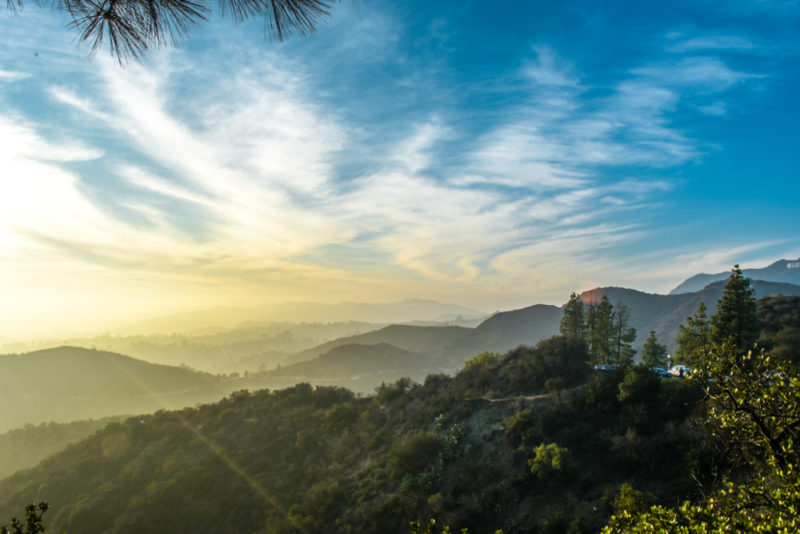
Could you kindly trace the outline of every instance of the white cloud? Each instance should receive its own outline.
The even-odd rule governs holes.
[[[0,182],[0,240],[7,245],[6,265],[18,253],[40,266],[63,264],[111,276],[232,292],[231,287],[262,287],[263,293],[301,291],[324,279],[328,287],[398,285],[421,279],[430,284],[505,284],[564,293],[564,285],[591,278],[608,249],[641,237],[643,230],[636,214],[670,185],[662,180],[602,177],[604,169],[632,164],[650,167],[678,165],[697,155],[695,143],[669,120],[682,101],[682,87],[713,87],[718,93],[751,77],[709,57],[636,68],[596,96],[588,81],[548,46],[537,46],[534,57],[515,73],[525,79],[527,95],[497,115],[481,134],[461,133],[458,113],[428,113],[426,119],[408,123],[403,134],[380,140],[380,154],[367,170],[340,171],[342,153],[368,153],[374,146],[368,126],[352,123],[313,93],[311,75],[278,53],[256,55],[226,47],[233,66],[221,76],[212,60],[205,68],[186,68],[181,51],[158,55],[150,65],[120,67],[108,59],[97,58],[95,75],[77,87],[53,84],[48,91],[54,102],[75,111],[86,124],[109,135],[105,153],[78,141],[49,140],[36,125],[8,119],[0,124],[0,155],[20,179],[18,186]],[[83,178],[62,164],[101,158],[109,182],[93,181],[94,195]],[[373,260],[376,269],[369,276],[325,252],[332,245]]]
[[[95,160],[102,155],[102,151],[97,149],[89,148],[77,142],[72,141],[52,142],[37,134],[34,125],[18,117],[0,115],[0,160],[8,170],[13,169],[11,161],[20,158],[27,158],[40,161],[67,162]]]
[[[448,130],[444,128],[435,120],[416,127],[408,138],[401,141],[392,151],[391,159],[397,162],[407,172],[415,174],[429,167],[433,159],[432,149],[437,142],[448,135]]]
[[[633,73],[646,80],[664,87],[677,87],[710,93],[722,92],[749,79],[762,78],[762,75],[740,72],[732,69],[720,59],[715,57],[701,57],[688,57],[675,62],[656,64],[633,70]]]
[[[701,113],[708,115],[717,116],[723,116],[727,115],[728,111],[726,103],[722,101],[716,101],[712,103],[707,105],[699,106],[698,109]]]
[[[536,54],[536,58],[528,63],[523,69],[523,73],[535,83],[544,86],[557,86],[576,87],[578,84],[578,80],[574,73],[572,65],[566,62],[556,54],[551,47],[543,45],[537,45],[532,48]]]
[[[756,49],[755,44],[750,40],[743,37],[731,35],[714,35],[695,37],[682,40],[678,40],[683,34],[678,34],[673,36],[677,42],[672,43],[667,46],[667,50],[678,53],[715,50],[721,50],[752,51]],[[666,37],[670,38],[670,34]]]
[[[0,69],[0,82],[13,82],[17,81],[22,80],[31,76],[29,73],[14,71]]]

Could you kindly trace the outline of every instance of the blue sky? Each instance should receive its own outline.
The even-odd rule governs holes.
[[[382,301],[424,296],[492,311],[542,302],[563,303],[571,291],[611,284],[664,293],[692,274],[728,270],[733,263],[759,267],[779,258],[800,257],[798,118],[800,8],[796,1],[563,2],[387,2],[377,0],[338,4],[316,34],[278,44],[265,39],[261,20],[238,25],[218,17],[194,29],[182,45],[150,52],[140,64],[119,65],[103,51],[88,61],[89,46],[78,44],[62,13],[29,5],[20,13],[0,12],[0,290],[6,297],[0,315],[7,329],[35,332],[82,328],[185,307],[287,301]]]

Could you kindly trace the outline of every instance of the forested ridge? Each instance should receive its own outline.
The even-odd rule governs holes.
[[[586,347],[581,341],[555,337],[534,348],[519,348],[501,357],[480,357],[456,376],[432,375],[421,386],[402,380],[380,388],[374,396],[361,398],[344,389],[301,385],[279,391],[239,392],[216,404],[173,412],[161,412],[120,422],[32,468],[0,482],[2,514],[10,517],[31,500],[46,500],[51,506],[48,528],[74,532],[405,532],[409,520],[434,517],[481,532],[503,528],[505,532],[562,531],[570,526],[595,532],[606,523],[622,484],[634,484],[669,502],[694,489],[686,475],[694,460],[690,454],[673,454],[703,446],[695,421],[700,393],[686,382],[662,381],[637,371],[593,375],[586,364]],[[560,468],[546,462],[531,470],[537,447],[555,443],[566,457]],[[547,393],[554,380],[562,389]]]
[[[236,392],[219,403],[120,420],[34,467],[0,481],[0,518],[19,514],[28,502],[46,501],[51,506],[45,521],[49,531],[88,532],[409,532],[409,522],[438,518],[434,532],[446,525],[480,532],[650,532],[795,531],[800,492],[795,445],[800,429],[800,383],[797,370],[798,298],[772,297],[757,304],[750,284],[735,268],[713,315],[707,316],[703,304],[680,328],[676,360],[695,369],[690,379],[660,377],[650,366],[663,360],[663,346],[652,331],[645,344],[647,365],[635,364],[630,349],[631,331],[624,311],[607,302],[585,305],[575,294],[565,308],[560,335],[503,354],[487,352],[475,356],[454,376],[431,374],[420,385],[404,379],[380,386],[372,396],[359,396],[343,388],[303,384],[277,391]]]

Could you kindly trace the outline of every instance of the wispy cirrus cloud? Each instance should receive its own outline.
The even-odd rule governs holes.
[[[336,21],[314,41],[303,41],[265,52],[222,38],[200,52],[171,51],[123,69],[101,56],[77,79],[39,80],[38,95],[61,117],[74,122],[75,141],[50,133],[52,124],[24,119],[5,108],[0,111],[0,141],[11,139],[4,157],[19,183],[2,182],[0,237],[5,245],[4,270],[23,257],[43,273],[56,264],[62,273],[149,287],[151,295],[169,286],[168,294],[237,295],[248,298],[359,297],[358,291],[413,291],[418,295],[502,287],[515,294],[530,292],[555,302],[586,282],[612,283],[611,273],[640,273],[616,252],[651,240],[657,229],[650,217],[662,208],[683,166],[703,160],[707,142],[689,127],[686,115],[712,120],[731,109],[729,97],[763,75],[735,66],[723,52],[747,53],[753,41],[725,36],[660,36],[656,52],[618,62],[610,75],[598,76],[580,56],[566,57],[544,39],[514,51],[516,63],[502,72],[469,78],[448,62],[460,52],[446,44],[459,30],[437,31],[428,43],[408,38],[400,21],[386,15]],[[635,257],[652,264],[665,258],[637,251]]]
[[[415,272],[431,279],[468,282],[513,272],[512,259],[520,262],[520,272],[530,267],[529,261],[555,262],[560,250],[581,250],[586,257],[641,232],[634,226],[602,224],[613,213],[632,213],[646,205],[650,196],[670,187],[663,181],[646,181],[631,177],[616,181],[600,178],[599,168],[632,164],[677,165],[696,154],[689,139],[668,123],[680,97],[652,65],[633,70],[607,95],[587,100],[588,87],[571,63],[562,59],[550,48],[539,45],[519,73],[529,82],[529,97],[473,143],[461,142],[468,165],[442,163],[438,143],[454,140],[453,131],[441,117],[417,125],[388,148],[389,158],[368,173],[343,179],[334,164],[340,152],[356,143],[347,135],[355,127],[311,102],[301,69],[284,70],[279,56],[251,66],[246,75],[205,79],[201,90],[191,94],[193,107],[181,103],[181,72],[176,63],[149,70],[132,65],[124,69],[102,59],[95,90],[87,98],[61,86],[50,87],[50,96],[111,132],[138,152],[140,161],[110,167],[128,186],[119,193],[118,209],[130,211],[142,225],[115,220],[113,213],[93,205],[93,211],[113,221],[91,223],[129,243],[148,243],[152,248],[131,247],[129,265],[167,262],[195,270],[197,277],[223,272],[230,276],[272,269],[311,257],[329,244],[345,244],[352,250],[388,257],[387,272]],[[75,241],[94,244],[92,259],[105,252],[116,259],[125,252],[95,246],[90,233],[72,229]],[[72,195],[80,195],[80,179],[72,178]],[[74,197],[76,206],[92,202],[86,195]],[[158,244],[148,237],[157,228]]]
[[[682,32],[668,34],[668,38],[671,42],[667,44],[666,49],[671,52],[681,53],[701,51],[707,53],[711,51],[741,51],[752,52],[757,50],[757,45],[751,40],[747,38],[735,35],[711,35],[687,37]]]

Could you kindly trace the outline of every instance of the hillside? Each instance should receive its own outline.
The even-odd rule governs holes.
[[[0,434],[0,479],[4,478],[17,471],[33,467],[47,457],[59,452],[68,445],[82,440],[97,431],[105,427],[109,422],[123,419],[110,417],[94,420],[85,420],[68,423],[44,423],[37,425],[28,425]]]
[[[386,382],[393,382],[401,377],[409,377],[418,381],[423,380],[429,373],[441,371],[429,355],[420,354],[405,350],[386,343],[380,343],[372,345],[350,344],[336,346],[324,354],[312,360],[304,361],[250,376],[248,380],[257,386],[275,388],[290,386],[300,382],[306,382],[316,385],[339,385],[360,393],[372,394],[376,387]]]
[[[695,312],[701,302],[705,303],[710,317],[715,311],[717,302],[722,295],[727,281],[723,280],[709,285],[697,292],[665,295],[652,294],[630,289],[613,287],[605,288],[598,288],[581,293],[581,298],[585,303],[598,302],[605,295],[613,305],[622,304],[628,307],[630,312],[630,322],[637,332],[637,338],[634,347],[639,352],[650,330],[655,331],[658,340],[667,346],[669,351],[673,352],[676,346],[675,339],[678,334],[680,325]],[[800,285],[754,280],[751,285],[755,291],[756,299],[774,295],[800,295]]]
[[[540,304],[516,310],[496,313],[487,319],[467,334],[441,350],[440,355],[446,364],[455,369],[460,368],[464,361],[484,351],[504,352],[521,345],[534,345],[540,341],[557,333],[563,312],[561,307]]]
[[[452,344],[470,333],[473,329],[456,326],[429,326],[391,325],[381,329],[357,335],[339,338],[293,355],[287,361],[291,363],[314,359],[328,352],[332,349],[344,345],[367,345],[388,344],[409,352],[433,354]]]
[[[533,349],[515,349],[501,360],[473,365],[454,377],[431,375],[421,387],[402,381],[381,388],[374,396],[360,398],[343,389],[299,385],[281,391],[239,392],[217,404],[133,418],[110,426],[31,469],[0,481],[0,516],[8,517],[31,500],[49,501],[48,527],[49,531],[124,533],[275,532],[408,533],[408,520],[434,517],[477,533],[502,529],[508,534],[531,532],[597,531],[615,509],[615,497],[624,483],[648,490],[658,502],[672,503],[695,492],[695,482],[688,477],[690,451],[702,452],[695,418],[700,393],[683,381],[660,381],[644,375],[632,381],[621,375],[589,375],[584,345],[554,338]],[[539,444],[556,444],[565,461],[556,467],[530,467]],[[545,385],[557,380],[566,389],[548,394]],[[619,394],[621,381],[626,380],[625,395]]]
[[[60,422],[122,414],[133,414],[181,407],[218,399],[232,390],[231,385],[219,377],[182,368],[153,364],[118,354],[74,347],[60,347],[21,354],[0,356],[0,390],[3,401],[3,408],[0,414],[0,432],[27,424],[51,421]]]
[[[289,355],[321,344],[337,338],[354,335],[378,329],[386,325],[351,321],[331,323],[246,322],[231,330],[217,329],[210,331],[202,329],[183,334],[121,335],[106,334],[94,337],[72,338],[63,341],[41,340],[34,343],[7,344],[3,349],[7,352],[24,352],[61,345],[91,347],[106,351],[119,353],[150,362],[176,366],[184,364],[210,373],[226,373],[263,370],[270,369],[284,363]]]
[[[800,259],[796,260],[785,260],[781,259],[764,268],[743,269],[742,272],[745,277],[755,281],[756,280],[785,283],[800,285]],[[692,276],[680,284],[671,291],[670,295],[700,291],[708,285],[714,282],[727,279],[731,272],[723,272],[714,274],[707,274],[703,273]]]
[[[496,313],[474,328],[430,326],[393,325],[368,333],[340,338],[297,354],[287,360],[298,363],[249,377],[259,387],[287,387],[298,381],[306,381],[314,384],[341,385],[363,393],[369,393],[382,382],[393,382],[404,375],[420,381],[429,373],[453,372],[462,366],[464,361],[484,351],[503,352],[521,345],[532,345],[557,333],[562,311],[558,306],[537,305],[518,310]]]

